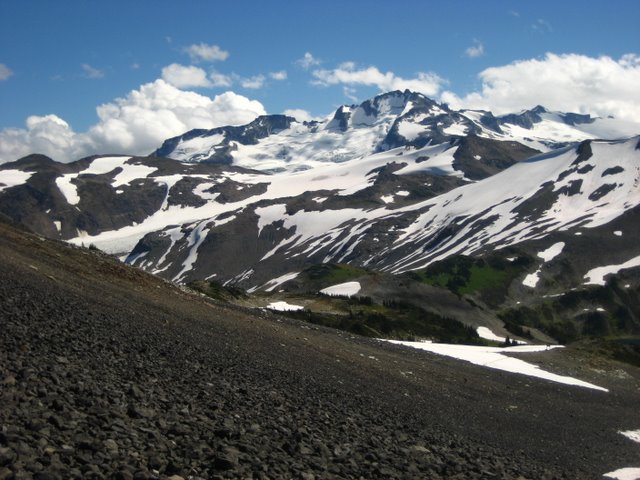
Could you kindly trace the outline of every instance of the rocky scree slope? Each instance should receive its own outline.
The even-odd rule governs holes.
[[[214,304],[97,252],[46,240],[0,222],[0,431],[0,476],[10,478],[306,478],[600,478],[602,473],[638,461],[638,450],[616,432],[630,427],[637,408],[638,371],[625,366],[624,378],[602,372],[622,372],[617,364],[587,361],[581,375],[594,377],[612,391],[604,393],[490,371],[427,354],[306,325],[267,314],[257,314]],[[568,368],[561,351],[554,358],[555,368]]]

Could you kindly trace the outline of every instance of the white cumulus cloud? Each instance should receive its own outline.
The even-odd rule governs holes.
[[[227,125],[240,125],[248,123],[266,112],[261,103],[230,91],[223,93],[212,98],[193,92],[181,90],[163,80],[159,79],[132,91],[126,96],[97,107],[99,121],[86,132],[74,132],[65,121],[54,115],[28,117],[25,128],[11,128],[0,130],[0,163],[12,161],[31,153],[42,153],[60,161],[69,162],[88,155],[100,153],[119,153],[145,155],[159,147],[164,140],[195,128],[211,128]]]
[[[162,69],[162,79],[174,86],[178,88],[209,87],[213,86],[212,82],[208,79],[206,71],[196,66],[186,66],[174,63],[167,66]]]
[[[280,70],[282,71],[278,71],[269,73],[270,78],[274,80],[280,81],[288,79],[287,78],[287,72],[284,70]]]
[[[357,102],[358,101],[358,97],[356,96],[357,92],[358,91],[354,88],[346,86],[343,86],[343,92],[344,96],[353,102]]]
[[[222,50],[218,45],[209,45],[205,43],[201,43],[197,44],[193,44],[185,48],[184,50],[190,57],[193,62],[202,61],[211,62],[218,61],[225,61],[229,56],[229,52]]]
[[[48,115],[44,116],[29,116],[26,121],[26,129],[16,128],[7,128],[0,131],[0,163],[16,160],[30,153],[44,153],[54,158],[66,159],[69,152],[74,152],[80,140],[67,123],[56,115]]]
[[[87,78],[92,79],[99,79],[104,78],[105,74],[103,70],[98,69],[88,64],[82,64],[81,67],[83,71],[83,75]]]
[[[315,77],[314,84],[323,86],[336,85],[343,85],[352,86],[356,85],[375,86],[382,91],[403,90],[407,89],[425,94],[425,95],[432,96],[438,93],[445,81],[435,73],[429,72],[420,72],[413,78],[403,78],[398,76],[392,72],[382,72],[376,67],[372,66],[365,68],[357,68],[353,62],[347,62],[342,64],[337,68],[332,70],[320,69],[312,71],[312,75]]]
[[[318,65],[322,62],[321,61],[313,56],[310,52],[306,52],[303,56],[303,57],[297,60],[296,63],[302,67],[303,69],[307,70],[312,67]]]
[[[4,64],[0,63],[0,81],[6,80],[11,76],[13,75],[13,71],[7,66]]]
[[[211,87],[223,87],[228,88],[232,86],[233,80],[231,76],[223,74],[219,72],[214,71],[209,74],[209,78],[211,82]]]
[[[465,51],[465,55],[470,58],[476,58],[481,56],[484,55],[484,45],[480,42],[478,40],[474,40],[474,42],[472,46],[468,47]]]
[[[283,114],[292,117],[301,122],[307,121],[318,120],[318,118],[313,117],[309,111],[302,109],[288,109],[283,112]]]
[[[588,113],[600,116],[612,115],[620,119],[640,122],[640,57],[636,54],[628,54],[617,60],[607,56],[596,57],[574,54],[559,54],[548,53],[542,58],[517,61],[507,65],[485,69],[479,75],[483,85],[480,90],[461,97],[451,92],[444,92],[440,98],[455,108],[469,108],[486,109],[498,114],[514,112],[540,104],[550,109],[568,112]]]
[[[240,84],[243,88],[250,89],[259,89],[263,87],[265,82],[265,77],[261,74],[247,78],[240,78]]]

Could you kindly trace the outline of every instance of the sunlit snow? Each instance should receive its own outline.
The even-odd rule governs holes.
[[[565,242],[559,242],[554,244],[547,249],[543,251],[536,253],[538,257],[543,259],[545,263],[550,261],[561,253],[565,245]],[[542,266],[540,266],[536,271],[530,274],[527,274],[522,282],[522,284],[528,287],[533,288],[536,286],[539,280],[539,276],[541,272]]]
[[[56,183],[59,189],[70,205],[77,205],[80,201],[76,185],[71,182],[81,175],[99,175],[108,173],[118,168],[123,168],[123,171],[118,174],[119,180],[114,179],[114,187],[129,183],[132,179],[137,179],[142,175],[146,176],[156,170],[155,168],[143,166],[129,165],[132,170],[125,169],[125,163],[132,157],[126,156],[112,156],[95,158],[87,168],[77,173],[66,174],[56,178]]]
[[[623,468],[607,473],[603,475],[605,478],[609,478],[617,480],[636,480],[640,479],[640,468],[627,467],[629,468]]]
[[[620,480],[636,480],[640,479],[640,468],[630,467],[625,467],[612,472],[607,473],[602,476],[609,478]],[[620,431],[618,432],[632,441],[640,443],[640,430],[631,430],[627,431]]]
[[[266,292],[270,292],[279,286],[297,277],[300,272],[292,272],[273,279],[266,283],[263,287]]]
[[[399,212],[422,209],[427,211],[419,215],[413,223],[406,227],[393,246],[394,251],[408,244],[419,244],[446,228],[454,218],[466,219],[463,227],[456,229],[453,234],[444,238],[426,252],[418,248],[387,269],[395,273],[422,268],[433,262],[454,254],[469,254],[490,244],[503,246],[515,244],[528,239],[540,238],[552,231],[567,229],[580,220],[582,228],[593,228],[607,223],[640,203],[640,190],[635,186],[632,178],[619,182],[616,188],[596,201],[589,198],[602,184],[602,174],[609,167],[620,166],[630,171],[634,171],[638,156],[636,148],[638,137],[629,140],[612,142],[596,141],[591,143],[593,155],[593,169],[586,175],[577,172],[561,177],[562,173],[570,169],[576,158],[575,146],[569,147],[534,157],[513,166],[482,181],[462,186],[437,197],[394,211]],[[518,214],[518,207],[538,192],[543,184],[554,178],[560,178],[555,184],[555,190],[569,186],[571,182],[579,179],[583,180],[581,192],[570,196],[561,194],[550,208],[540,213],[537,221],[528,221]],[[481,229],[482,235],[474,234],[474,228]]]
[[[15,169],[10,169],[6,170],[0,170],[0,191],[16,186],[26,183],[28,179],[32,176],[34,172],[27,172]]]
[[[476,330],[477,334],[482,338],[493,341],[502,342],[504,342],[506,338],[505,337],[501,337],[497,335],[487,327],[478,327]]]
[[[451,357],[485,367],[511,372],[548,380],[559,383],[583,387],[608,392],[605,388],[567,376],[558,375],[541,369],[537,366],[506,355],[504,353],[515,354],[523,354],[543,351],[554,348],[562,348],[558,346],[525,345],[505,348],[447,344],[424,342],[414,342],[390,340],[390,342],[428,351],[434,353]]]
[[[273,302],[269,304],[266,308],[273,310],[282,311],[297,311],[302,310],[305,308],[298,305],[290,304],[284,301],[276,301],[278,302]]]
[[[575,147],[571,147],[527,160],[484,180],[468,184],[434,198],[393,209],[391,203],[368,209],[356,208],[316,211],[299,210],[289,215],[284,201],[256,208],[259,234],[269,224],[289,230],[284,239],[263,256],[264,260],[277,253],[310,256],[330,246],[325,261],[338,261],[353,251],[375,223],[383,218],[419,212],[412,224],[400,231],[390,249],[374,253],[365,262],[372,264],[408,244],[420,245],[442,232],[456,218],[463,219],[463,225],[430,249],[414,248],[401,255],[395,264],[383,268],[396,272],[419,268],[452,254],[471,254],[478,249],[493,245],[497,248],[530,239],[540,238],[551,231],[568,228],[579,220],[583,229],[606,223],[640,202],[640,194],[631,181],[620,180],[618,187],[596,202],[587,197],[601,185],[602,173],[608,168],[620,165],[630,172],[637,159],[636,138],[625,142],[592,142],[594,170],[584,177],[596,179],[583,182],[582,193],[569,197],[562,194],[557,202],[536,221],[523,220],[518,214],[518,207],[551,178],[558,178],[576,159]],[[147,177],[166,187],[166,196],[161,208],[138,224],[99,234],[71,239],[73,243],[92,243],[110,253],[129,252],[145,234],[163,229],[170,225],[182,225],[206,220],[214,221],[220,216],[239,211],[261,201],[293,197],[311,192],[319,192],[313,198],[317,204],[331,197],[327,192],[343,196],[353,194],[372,185],[381,166],[394,163],[402,167],[394,173],[400,175],[418,172],[462,177],[462,173],[453,168],[455,147],[447,143],[419,148],[401,147],[341,163],[322,161],[309,170],[268,174],[256,172],[229,172],[219,175],[171,175]],[[205,191],[224,181],[233,181],[241,187],[259,184],[266,184],[267,192],[234,202],[218,203],[218,195]],[[168,202],[171,187],[185,177],[202,178],[192,192],[208,202],[200,207],[172,205]],[[72,205],[80,201],[71,178],[80,174],[58,177],[58,184]],[[106,170],[115,166],[126,168],[127,157],[104,157],[112,160],[104,160],[87,170]],[[572,174],[556,182],[555,189],[565,187],[579,174]],[[545,258],[557,253],[560,243],[546,253]],[[405,196],[410,192],[401,190],[393,195]],[[300,124],[293,124],[292,129],[308,128]],[[385,201],[391,201],[394,196],[383,195]],[[325,132],[329,137],[337,133]],[[139,174],[148,175],[149,169]]]
[[[604,286],[606,283],[605,277],[610,274],[615,274],[622,270],[640,266],[640,256],[637,256],[621,264],[598,267],[591,270],[584,275],[585,280],[585,284],[592,284]]]
[[[635,442],[640,443],[640,430],[629,430],[627,431],[620,431],[619,433],[631,440]]]
[[[319,292],[330,296],[348,296],[350,297],[357,294],[361,288],[360,282],[353,282],[348,282],[328,287],[321,290]]]
[[[426,127],[415,122],[416,121],[403,121],[398,123],[398,133],[407,140],[411,141],[415,140],[418,136],[426,130]]]

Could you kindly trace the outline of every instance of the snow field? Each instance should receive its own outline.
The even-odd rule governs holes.
[[[589,270],[584,276],[585,284],[591,284],[603,286],[606,284],[605,277],[610,274],[615,274],[622,270],[640,266],[640,256],[637,256],[621,264],[604,266],[599,267]]]
[[[531,288],[535,288],[539,280],[539,275],[544,264],[550,261],[561,253],[565,245],[565,242],[558,242],[547,249],[538,253],[537,256],[543,259],[544,263],[533,273],[527,274],[521,284]]]
[[[501,337],[497,335],[487,327],[478,327],[476,330],[478,336],[484,339],[500,342],[504,342],[506,339],[505,337]]]
[[[388,340],[393,343],[419,349],[454,358],[478,365],[486,367],[543,379],[563,384],[583,387],[601,391],[608,392],[605,388],[567,376],[558,375],[541,369],[537,366],[521,360],[504,355],[505,353],[514,354],[519,354],[544,351],[551,348],[562,348],[558,346],[549,347],[536,345],[527,345],[504,348],[446,344],[423,342],[415,342]]]
[[[426,253],[418,251],[396,263],[389,270],[395,273],[421,268],[433,262],[455,253],[470,254],[486,244],[481,243],[482,239],[473,233],[476,224],[489,222],[481,230],[484,236],[491,238],[491,244],[501,246],[512,245],[527,239],[540,238],[550,231],[567,229],[580,220],[584,221],[582,228],[593,228],[607,223],[625,211],[640,203],[640,191],[631,180],[618,182],[616,188],[603,197],[595,201],[588,198],[601,185],[611,181],[602,175],[605,170],[614,166],[620,166],[629,171],[635,171],[638,154],[636,148],[637,137],[626,141],[614,142],[592,141],[593,157],[586,162],[594,166],[593,170],[585,174],[573,173],[555,183],[555,190],[569,185],[572,180],[583,179],[582,191],[574,196],[560,195],[557,201],[535,221],[518,220],[517,207],[540,190],[541,186],[551,178],[559,178],[560,174],[571,168],[576,156],[575,147],[569,147],[540,155],[519,163],[487,179],[460,187],[437,197],[396,211],[427,209],[413,224],[404,229],[393,248],[398,249],[410,242],[419,242],[425,240],[450,224],[454,218],[465,218],[465,227]],[[541,233],[540,227],[546,227]]]
[[[123,169],[114,178],[111,185],[114,188],[130,184],[132,181],[146,178],[158,169],[144,165],[129,164],[126,162],[133,157],[119,156],[114,157],[103,157],[97,158],[84,170],[77,173],[62,175],[56,179],[56,183],[59,189],[70,205],[77,205],[80,200],[78,195],[77,188],[71,181],[82,175],[100,175],[108,173],[118,168]]]
[[[603,475],[605,478],[609,478],[619,480],[636,480],[640,479],[640,468],[627,467],[629,468],[622,468],[612,472],[607,473]]]
[[[279,301],[275,302],[272,302],[265,308],[278,311],[297,311],[302,310],[305,308],[302,306],[290,304],[284,301]]]
[[[335,241],[352,252],[373,223],[387,216],[422,210],[415,222],[401,232],[391,250],[397,249],[410,242],[424,242],[450,224],[454,218],[464,218],[465,226],[431,250],[415,249],[388,269],[395,273],[418,268],[455,253],[470,254],[487,244],[482,243],[487,236],[498,247],[517,243],[525,239],[544,236],[538,229],[542,224],[549,231],[567,227],[586,214],[592,216],[583,229],[608,221],[640,201],[632,186],[623,185],[624,192],[611,192],[600,201],[604,204],[597,211],[589,212],[594,203],[586,198],[590,192],[578,195],[580,203],[562,198],[537,222],[515,222],[517,216],[514,210],[527,198],[536,193],[549,178],[556,178],[575,161],[575,149],[568,148],[521,162],[498,174],[480,182],[468,184],[432,199],[392,210],[384,206],[370,210],[358,209],[326,210],[321,212],[302,210],[287,216],[284,204],[257,208],[259,233],[267,225],[283,221],[283,228],[292,229],[287,238],[265,255],[264,259],[283,249],[304,248],[304,254],[310,255]],[[403,147],[342,163],[325,163],[311,170],[277,173],[270,175],[255,173],[231,173],[217,176],[193,175],[203,180],[193,193],[209,201],[201,207],[168,206],[168,197],[171,187],[189,174],[152,177],[154,181],[167,186],[167,194],[161,210],[156,212],[139,224],[93,236],[76,237],[72,243],[89,242],[110,253],[129,252],[146,233],[164,229],[168,225],[180,225],[207,220],[214,220],[220,215],[241,210],[256,202],[300,195],[306,192],[323,192],[332,191],[342,195],[352,194],[372,184],[375,179],[374,169],[393,162],[405,164],[397,174],[425,171],[434,174],[460,174],[452,168],[455,147],[445,144],[416,149]],[[600,171],[621,162],[630,168],[635,160],[635,139],[627,142],[593,142],[596,178],[601,178]],[[238,202],[222,204],[216,202],[216,195],[204,191],[226,179],[243,184],[268,183],[267,192]],[[148,175],[153,172],[125,164],[128,157],[105,157],[95,160],[85,172],[104,171],[120,166],[124,169],[113,183],[132,182],[134,175]],[[79,199],[69,176],[57,179],[69,202],[76,205]],[[491,219],[478,236],[475,224]],[[524,279],[530,287],[537,283],[537,275]],[[325,260],[335,260],[338,250],[334,248]],[[292,128],[308,128],[294,123]],[[328,198],[321,193],[317,201]],[[614,155],[609,155],[609,147],[614,149]],[[391,194],[383,200],[393,200]],[[426,161],[416,161],[428,157]]]
[[[350,297],[357,294],[361,288],[360,282],[353,282],[348,282],[328,287],[321,290],[320,289],[320,293],[331,296],[346,296]]]
[[[291,272],[271,280],[265,284],[261,287],[264,288],[266,292],[272,292],[276,288],[290,280],[295,279],[301,272]]]
[[[0,192],[5,189],[20,185],[25,184],[33,174],[33,172],[27,172],[15,169],[8,169],[0,171]]]

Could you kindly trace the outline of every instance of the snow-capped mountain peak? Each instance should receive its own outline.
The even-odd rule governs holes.
[[[518,142],[539,151],[547,151],[575,142],[597,138],[607,139],[628,137],[640,133],[640,125],[608,118],[595,118],[585,114],[552,112],[540,105],[518,113],[495,116],[490,112],[478,110],[452,110],[445,104],[440,104],[422,94],[407,90],[384,93],[356,105],[342,105],[322,121],[303,122],[281,115],[261,116],[246,126],[217,128],[212,130],[195,130],[165,141],[153,155],[191,162],[204,162],[239,166],[265,171],[300,171],[328,162],[338,163],[401,147],[408,149],[419,149],[425,146],[450,142],[454,139],[473,135],[493,140]]]

